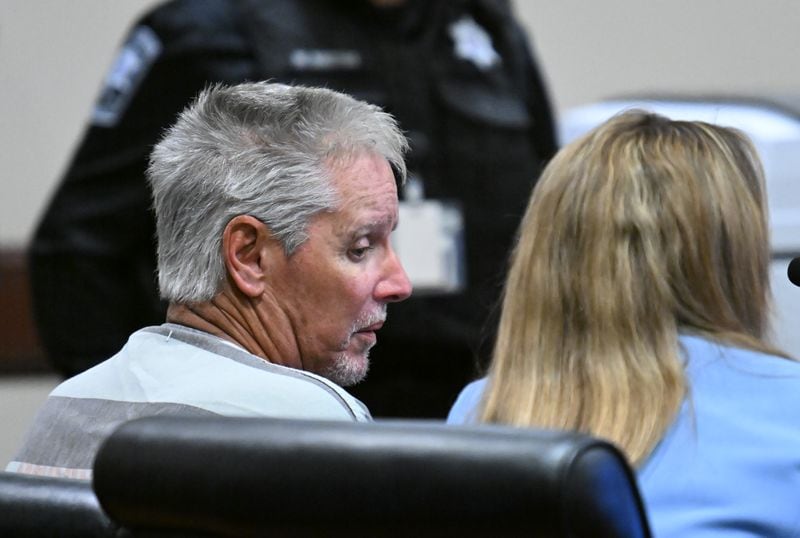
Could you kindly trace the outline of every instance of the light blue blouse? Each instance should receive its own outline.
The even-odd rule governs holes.
[[[717,344],[699,337],[681,336],[680,341],[684,350],[690,392],[676,419],[652,454],[638,471],[638,481],[655,537],[800,537],[800,363],[773,356]],[[465,386],[450,412],[447,423],[472,423],[487,380],[482,379]]]

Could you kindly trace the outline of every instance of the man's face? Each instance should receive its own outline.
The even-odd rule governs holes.
[[[391,246],[390,234],[397,224],[398,204],[394,177],[386,160],[370,154],[363,154],[332,168],[333,185],[339,195],[340,205],[335,212],[319,214],[311,220],[308,228],[309,238],[278,269],[271,282],[274,291],[291,323],[298,346],[303,369],[319,374],[343,386],[351,385],[363,379],[368,369],[368,352],[376,342],[376,332],[385,321],[387,303],[404,300],[411,294],[411,285]]]

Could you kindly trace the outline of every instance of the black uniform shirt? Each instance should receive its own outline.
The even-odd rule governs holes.
[[[155,280],[154,226],[144,172],[150,150],[166,127],[201,89],[212,82],[234,83],[263,79],[333,88],[379,105],[395,116],[410,139],[409,170],[423,179],[426,198],[457,201],[464,214],[467,288],[455,295],[419,296],[391,306],[389,318],[372,353],[372,369],[367,381],[353,389],[377,415],[444,416],[459,388],[473,375],[476,359],[486,357],[493,327],[489,315],[499,296],[509,252],[524,207],[543,163],[556,151],[549,101],[524,34],[505,1],[411,0],[401,9],[380,10],[358,0],[175,0],[156,8],[135,25],[123,50],[133,61],[117,63],[98,100],[96,115],[36,233],[31,252],[34,304],[41,335],[52,360],[64,373],[73,374],[115,353],[134,329],[163,321],[164,306],[158,301]],[[490,49],[459,49],[459,27],[483,32],[490,38]]]

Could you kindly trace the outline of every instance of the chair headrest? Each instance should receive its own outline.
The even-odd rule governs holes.
[[[7,472],[0,472],[0,536],[50,537],[54,536],[87,538],[116,536],[116,527],[101,509],[89,482],[58,478],[43,477]]]
[[[387,421],[368,424],[270,419],[149,417],[124,424],[101,447],[94,466],[94,487],[104,508],[114,519],[130,528],[174,528],[242,535],[262,534],[375,536],[398,535],[512,535],[620,537],[650,536],[634,478],[623,456],[612,444],[580,434],[493,426],[452,426],[422,421]]]

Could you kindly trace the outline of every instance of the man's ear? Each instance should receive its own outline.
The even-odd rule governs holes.
[[[261,295],[265,291],[267,271],[269,264],[270,244],[275,241],[265,224],[250,215],[239,215],[229,221],[223,233],[222,247],[224,260],[228,275],[232,283],[246,296],[255,298]]]

